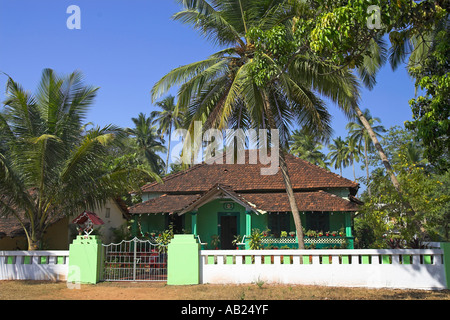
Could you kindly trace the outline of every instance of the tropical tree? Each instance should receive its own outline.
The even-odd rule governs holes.
[[[214,128],[222,129],[227,127],[242,128],[246,127],[272,129],[278,129],[281,134],[279,162],[291,208],[299,241],[299,248],[304,248],[302,225],[284,157],[288,142],[290,123],[296,121],[299,126],[308,128],[312,133],[325,140],[331,135],[330,116],[324,103],[318,94],[328,97],[350,116],[352,112],[351,106],[357,102],[357,78],[347,69],[338,69],[306,54],[299,55],[286,39],[302,40],[295,37],[293,33],[296,29],[293,23],[293,13],[300,15],[304,12],[309,12],[310,8],[307,3],[296,1],[234,0],[212,1],[179,1],[185,8],[172,17],[176,20],[192,26],[214,43],[219,45],[223,48],[206,59],[176,68],[159,80],[152,89],[152,98],[155,100],[173,86],[180,85],[177,107],[187,110],[191,133],[195,121],[202,121],[203,129]],[[304,46],[299,42],[298,47]]]
[[[409,55],[409,62],[414,62],[415,66],[432,53],[431,64],[422,69],[413,71],[418,80],[417,84],[426,90],[427,96],[411,102],[415,120],[410,126],[417,127],[425,140],[429,140],[430,152],[439,166],[444,168],[448,163],[440,151],[448,152],[448,113],[445,108],[448,104],[448,86],[445,53],[448,53],[448,1],[425,0],[421,1],[408,0],[388,1],[336,1],[323,0],[310,2],[312,13],[303,17],[297,14],[293,19],[299,27],[296,39],[308,39],[305,46],[294,45],[297,54],[312,54],[318,59],[337,66],[336,70],[349,69],[355,70],[365,86],[370,89],[376,84],[376,73],[388,58],[394,68]],[[353,109],[357,116],[365,127],[397,193],[403,199],[401,187],[387,156],[375,133],[357,104],[353,104]],[[392,49],[388,52],[383,39],[388,34]],[[409,207],[408,214],[414,215],[414,208],[405,199],[405,205]]]
[[[359,162],[359,159],[362,154],[362,152],[361,148],[357,142],[356,140],[351,137],[346,137],[345,141],[347,145],[345,157],[348,159],[349,165],[351,165],[353,170],[354,181],[356,181],[355,164],[355,162]]]
[[[340,170],[341,177],[343,175],[342,169],[347,167],[350,163],[348,155],[349,155],[348,150],[348,145],[346,141],[340,137],[334,138],[332,143],[327,146],[330,151],[328,154],[328,158],[331,162],[331,165],[334,165],[334,168]]]
[[[417,133],[397,126],[389,129],[382,139],[385,149],[401,185],[404,197],[414,207],[415,215],[406,215],[408,209],[405,205],[403,200],[394,190],[385,171],[376,160],[377,154],[368,155],[374,168],[370,176],[372,194],[369,198],[365,191],[361,196],[365,204],[361,209],[363,216],[371,221],[373,228],[377,225],[386,227],[384,233],[398,232],[403,239],[409,241],[413,239],[422,240],[426,239],[436,241],[448,240],[449,220],[449,201],[450,197],[448,191],[450,184],[448,172],[442,174],[423,157],[424,149],[417,137]]]
[[[311,135],[303,129],[301,130],[296,130],[293,132],[289,141],[290,146],[289,149],[290,153],[302,159],[312,163],[326,169],[328,168],[328,164],[326,155],[320,151],[325,147],[319,142]]]
[[[416,81],[416,89],[422,93],[409,101],[413,114],[413,120],[406,123],[407,127],[416,130],[419,137],[423,140],[425,147],[425,155],[432,164],[443,173],[450,167],[450,107],[450,82],[448,81],[450,70],[448,59],[450,55],[450,34],[449,13],[448,10],[437,20],[435,25],[422,36],[413,35],[410,40],[413,54],[409,56],[407,68],[410,75]],[[409,35],[403,40],[407,43]],[[408,54],[404,53],[403,58]]]
[[[0,113],[0,132],[2,145],[0,156],[0,215],[14,216],[20,223],[24,230],[28,241],[28,250],[35,250],[39,248],[44,234],[50,224],[65,216],[78,214],[82,211],[100,207],[109,199],[130,191],[139,186],[132,184],[143,176],[148,177],[148,172],[134,168],[119,166],[112,168],[105,163],[110,147],[115,145],[117,138],[124,134],[123,130],[112,125],[101,128],[97,127],[87,130],[83,124],[88,110],[94,101],[98,88],[84,85],[82,73],[74,72],[67,76],[60,77],[50,69],[44,69],[35,95],[31,94],[23,89],[21,85],[9,78],[6,85],[6,98],[3,109]]]
[[[154,121],[153,117],[148,117],[144,114],[140,113],[137,118],[131,118],[135,126],[134,128],[127,128],[126,131],[130,136],[134,138],[134,143],[135,147],[138,151],[138,153],[141,158],[149,167],[151,171],[159,174],[163,172],[165,165],[163,160],[158,154],[158,152],[165,152],[164,141],[157,133],[156,127],[152,124]]]
[[[175,113],[176,106],[175,101],[175,97],[171,95],[160,101],[155,104],[163,110],[159,111],[155,111],[151,112],[150,117],[154,118],[153,123],[158,123],[158,133],[168,137],[167,156],[166,155],[165,169],[164,173],[167,175],[170,164],[170,159],[169,159],[171,144],[171,137],[173,128],[179,128],[183,120],[182,116],[179,112]]]
[[[368,131],[359,118],[355,118],[355,120],[348,123],[346,127],[349,131],[350,138],[358,142],[358,144],[364,148],[365,166],[366,171],[367,183],[369,195],[370,195],[369,176],[369,167],[368,152],[373,151],[374,147],[373,143]],[[381,125],[375,125],[382,122],[378,117],[372,117],[369,109],[364,109],[363,113],[365,118],[369,124],[373,131],[377,137],[381,137],[382,133],[386,132],[386,129]]]

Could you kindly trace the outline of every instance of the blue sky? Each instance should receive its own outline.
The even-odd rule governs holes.
[[[141,112],[148,114],[155,109],[151,102],[150,91],[155,82],[175,67],[205,58],[216,50],[192,29],[170,19],[171,15],[179,10],[177,2],[169,0],[0,0],[0,71],[6,73],[30,91],[34,91],[44,68],[51,68],[64,75],[78,69],[84,73],[86,83],[100,87],[96,101],[88,116],[88,120],[102,126],[111,123],[124,127],[132,126],[131,118],[136,116]],[[402,67],[394,72],[386,65],[378,76],[378,85],[371,91],[363,90],[361,109],[369,108],[373,116],[379,117],[386,128],[396,125],[403,125],[404,121],[411,119],[411,110],[408,104],[409,99],[414,98],[414,84]],[[347,120],[335,106],[330,106],[333,119],[334,136],[347,136],[345,127]],[[81,30],[71,30],[66,27],[66,22],[70,15],[66,11],[70,5],[78,5],[81,10]],[[343,172],[345,177],[352,178],[352,172],[350,167]],[[4,87],[6,79],[5,75],[0,75],[0,88]],[[357,166],[357,175],[365,175]],[[3,89],[0,89],[0,99],[4,98]]]

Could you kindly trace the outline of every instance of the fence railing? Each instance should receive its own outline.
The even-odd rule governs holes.
[[[40,280],[63,281],[67,280],[69,260],[69,251],[61,251],[0,251],[0,280]]]
[[[320,250],[200,250],[200,277],[202,283],[251,283],[261,281],[276,283],[334,286],[407,288],[426,289],[446,289],[446,284],[443,251],[439,249],[412,249],[384,250],[366,249],[362,250],[330,249]]]

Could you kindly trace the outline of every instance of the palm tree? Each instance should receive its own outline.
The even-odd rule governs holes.
[[[157,133],[156,127],[152,124],[154,121],[153,117],[148,117],[144,114],[140,113],[137,118],[131,118],[135,126],[134,128],[127,128],[126,131],[130,136],[134,137],[136,148],[140,156],[153,172],[160,174],[165,166],[164,162],[161,157],[156,153],[161,152],[165,152],[166,150],[163,139]]]
[[[155,111],[151,112],[150,116],[154,119],[153,123],[157,122],[159,126],[158,133],[162,133],[164,137],[166,134],[168,138],[168,143],[166,160],[166,164],[164,173],[167,174],[170,165],[169,161],[170,161],[169,157],[170,153],[172,129],[174,128],[179,128],[182,122],[182,116],[179,112],[175,113],[176,106],[175,102],[175,98],[171,95],[160,101],[155,104],[163,110],[161,111]]]
[[[85,210],[98,208],[111,198],[126,193],[139,186],[133,184],[137,177],[142,177],[144,171],[134,168],[125,168],[117,165],[113,170],[105,162],[109,149],[123,133],[121,129],[111,125],[101,128],[95,127],[87,131],[83,125],[87,111],[94,101],[98,88],[84,85],[82,73],[74,72],[67,76],[59,77],[50,69],[44,69],[36,95],[30,94],[11,78],[7,80],[4,108],[0,114],[0,129],[5,149],[0,147],[0,215],[14,216],[21,224],[27,237],[29,250],[35,250],[39,248],[44,233],[49,225],[61,218]]]
[[[311,135],[306,132],[303,128],[302,130],[295,130],[292,134],[290,140],[290,153],[302,159],[326,169],[329,163],[326,160],[326,155],[321,152],[323,145],[319,142]]]
[[[332,143],[328,145],[330,152],[328,153],[328,157],[331,161],[331,165],[334,165],[334,168],[340,170],[340,174],[342,177],[343,171],[342,173],[342,169],[347,167],[350,163],[348,155],[348,146],[346,141],[342,139],[342,137],[338,136],[340,137],[335,138]]]
[[[269,30],[277,26],[282,26],[286,37],[292,38],[292,18],[293,6],[298,14],[309,5],[303,2],[275,0],[269,2],[264,0],[179,1],[185,8],[172,17],[176,20],[191,25],[210,40],[224,48],[206,59],[173,69],[152,87],[152,100],[156,99],[175,85],[180,85],[177,107],[187,112],[192,133],[194,121],[201,121],[204,125],[202,129],[249,128],[279,129],[281,136],[279,157],[280,169],[284,180],[299,241],[299,248],[304,248],[303,232],[299,213],[285,160],[285,153],[291,124],[295,120],[300,127],[307,127],[312,133],[325,140],[331,135],[330,116],[324,103],[317,94],[328,97],[349,115],[357,99],[357,78],[348,70],[343,68],[339,70],[307,55],[294,54],[288,61],[265,54],[259,55],[272,70],[278,71],[264,83],[255,74],[258,64],[254,40],[248,33],[253,28]]]
[[[368,156],[368,152],[373,151],[374,145],[368,131],[359,118],[356,118],[355,121],[351,121],[347,124],[346,129],[348,128],[351,139],[358,141],[359,145],[364,147],[365,166],[367,179],[367,185],[369,196],[371,195],[369,183],[369,171]],[[363,112],[365,118],[369,124],[372,129],[374,133],[377,137],[381,137],[382,133],[387,132],[383,125],[376,125],[376,123],[381,123],[381,120],[377,117],[372,117],[369,109],[365,109]]]
[[[357,142],[357,140],[356,140],[351,137],[347,137],[345,141],[347,145],[346,155],[345,155],[349,162],[352,166],[353,171],[354,181],[356,181],[355,166],[355,161],[358,162],[359,158],[362,153],[361,148]]]

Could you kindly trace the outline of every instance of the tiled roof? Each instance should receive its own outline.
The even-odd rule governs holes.
[[[0,217],[0,239],[4,237],[14,237],[25,236],[25,232],[23,228],[19,222],[18,219],[13,216],[8,216],[10,217]],[[28,228],[28,224],[27,222],[27,226]]]
[[[246,157],[245,164],[229,164],[224,161],[224,164],[208,164],[204,163],[196,165],[185,171],[173,174],[168,176],[163,179],[163,183],[150,183],[141,188],[143,192],[168,193],[199,193],[206,192],[216,184],[220,184],[229,186],[236,192],[240,191],[285,190],[285,185],[280,170],[274,175],[261,175],[261,168],[267,168],[271,165],[255,164],[249,164],[248,157]],[[358,188],[359,184],[289,154],[286,154],[286,161],[290,177],[294,190],[298,191],[317,190],[327,188],[348,188],[354,195]]]
[[[14,215],[10,215],[6,217],[0,216],[0,239],[4,237],[21,237],[26,235],[24,230],[18,219]],[[57,216],[52,218],[49,224],[53,224],[59,221],[65,217],[63,216]],[[22,220],[24,220],[25,227],[26,227],[28,231],[30,224],[28,220],[22,217]]]
[[[165,194],[136,205],[128,209],[130,214],[177,213],[182,214],[200,206],[217,195],[222,191],[223,196],[242,204],[249,209],[258,213],[273,212],[287,212],[291,211],[289,201],[286,193],[245,193],[237,194],[228,187],[217,185],[204,194],[182,195],[173,195]],[[358,211],[358,206],[355,202],[341,198],[335,195],[320,190],[311,192],[296,192],[295,196],[299,211],[332,211],[336,212],[353,211]]]
[[[308,192],[295,192],[295,198],[299,211],[332,211],[336,212],[347,211],[358,211],[358,205],[354,202],[342,198],[324,191],[318,190],[320,191]],[[250,193],[241,195],[244,199],[253,204],[260,210],[268,212],[282,212],[291,211],[287,193]]]
[[[160,196],[141,203],[139,203],[127,209],[130,214],[136,214],[159,213],[172,213],[177,212],[181,210],[186,207],[201,196],[200,194],[182,195],[169,195],[165,194]]]

